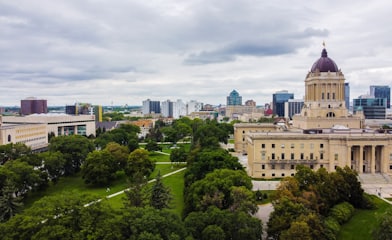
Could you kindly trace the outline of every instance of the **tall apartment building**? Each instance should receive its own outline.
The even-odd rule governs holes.
[[[160,102],[161,101],[151,101],[150,99],[146,99],[148,100],[143,101],[142,112],[144,114],[150,114],[152,113],[159,114],[161,113]]]
[[[187,115],[189,115],[194,112],[198,112],[202,110],[203,106],[203,103],[199,102],[195,100],[189,100],[191,101],[187,102]]]
[[[386,98],[386,106],[389,110],[390,106],[390,87],[388,86],[379,86],[373,85],[371,86],[370,87],[370,95],[375,98]]]
[[[279,91],[273,94],[273,114],[277,115],[275,116],[284,117],[285,115],[285,109],[284,104],[290,99],[294,99],[294,94],[292,93],[290,93],[286,90],[281,90],[283,91]]]
[[[233,90],[229,95],[228,97],[227,95],[227,106],[236,105],[242,105],[242,98],[236,90]]]
[[[163,117],[171,117],[169,118],[173,117],[173,102],[169,101],[171,100],[166,100],[161,103],[161,113]]]
[[[21,115],[39,114],[46,113],[48,112],[47,105],[47,100],[34,98],[35,97],[30,97],[23,100],[21,100]]]
[[[173,103],[173,118],[177,119],[187,115],[186,104],[180,99],[177,100],[177,101]]]

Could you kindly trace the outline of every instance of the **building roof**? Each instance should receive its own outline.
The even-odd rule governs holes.
[[[330,58],[329,58],[326,50],[325,47],[322,51],[321,56],[313,65],[311,69],[311,72],[338,72],[338,68],[335,62]]]

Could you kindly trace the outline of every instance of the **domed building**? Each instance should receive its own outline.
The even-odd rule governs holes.
[[[319,59],[313,64],[305,79],[305,94],[304,105],[300,114],[293,116],[292,125],[272,124],[240,123],[234,125],[235,151],[247,155],[248,160],[247,169],[249,176],[256,178],[271,178],[293,176],[297,165],[305,165],[314,170],[325,168],[332,173],[336,168],[348,166],[360,173],[379,173],[392,175],[392,134],[373,129],[364,128],[364,120],[362,112],[356,115],[350,115],[345,105],[345,78],[335,61],[328,57],[327,50],[324,48]]]
[[[345,79],[343,74],[334,61],[329,57],[325,48],[322,51],[321,56],[312,66],[310,71],[307,75],[305,81],[305,94],[304,105],[300,115],[293,116],[293,127],[303,129],[326,128],[330,128],[336,125],[341,125],[350,128],[363,128],[363,119],[362,115],[354,116],[349,115],[345,103]]]

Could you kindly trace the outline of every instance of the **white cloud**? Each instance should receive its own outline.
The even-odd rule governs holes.
[[[389,84],[392,49],[390,43],[392,28],[389,22],[392,4],[388,1],[356,1],[354,6],[352,1],[295,1],[257,1],[213,0],[184,1],[158,0],[151,1],[121,0],[108,1],[48,0],[17,0],[0,2],[0,90],[0,105],[19,105],[20,100],[31,95],[48,99],[48,105],[63,105],[78,101],[107,105],[116,104],[141,105],[142,100],[149,98],[159,100],[196,99],[205,103],[224,104],[228,94],[235,88],[245,99],[254,99],[259,105],[271,101],[273,92],[284,89],[294,93],[296,98],[302,98],[304,90],[304,79],[313,62],[319,59],[322,47],[321,43],[325,40],[329,55],[342,70],[351,86],[351,97],[355,97],[368,91],[370,84]]]

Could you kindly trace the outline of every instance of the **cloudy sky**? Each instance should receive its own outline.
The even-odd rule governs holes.
[[[284,89],[294,93],[296,99],[304,96],[304,79],[313,64],[320,56],[324,40],[328,54],[343,72],[351,87],[351,98],[369,92],[369,85],[390,85],[392,80],[392,26],[391,21],[392,1],[337,0],[321,1],[213,0],[106,0],[0,0],[0,106],[20,105],[20,100],[32,96],[48,100],[48,106],[72,104],[77,101],[106,105],[141,105],[143,100],[149,98],[153,100],[195,100],[212,104],[225,104],[227,95],[235,88],[242,96],[244,101],[252,98],[259,105],[272,101],[272,93]]]

